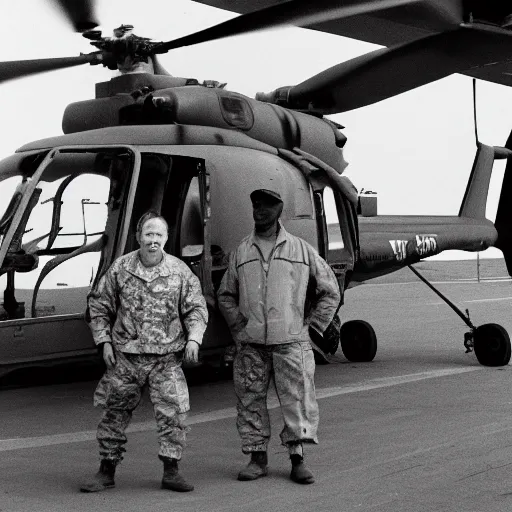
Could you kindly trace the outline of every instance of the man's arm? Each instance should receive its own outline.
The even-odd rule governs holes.
[[[206,330],[208,319],[208,313],[205,299],[202,293],[201,286],[199,279],[186,267],[185,273],[183,278],[182,287],[182,293],[179,306],[182,321],[186,330],[187,341],[194,341],[198,346],[201,345],[204,333]]]
[[[112,343],[112,324],[116,315],[116,278],[112,266],[101,278],[96,288],[91,291],[88,296],[88,306],[90,319],[88,323],[91,330],[95,344],[99,346],[104,343]]]
[[[232,333],[238,332],[243,326],[243,318],[240,312],[239,305],[239,286],[238,275],[236,265],[236,250],[230,254],[228,267],[224,275],[217,293],[219,308],[225,319]]]
[[[315,285],[314,296],[310,297],[311,303],[311,308],[309,316],[307,320],[310,325],[321,334],[323,334],[333,319],[340,303],[341,297],[337,280],[332,270],[325,260],[321,257],[315,249],[306,243],[308,250],[310,262],[310,277],[314,278]]]

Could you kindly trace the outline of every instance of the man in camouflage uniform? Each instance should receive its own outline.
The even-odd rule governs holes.
[[[242,442],[242,453],[251,454],[251,461],[238,475],[238,480],[253,480],[268,474],[267,448],[270,438],[270,425],[266,401],[269,384],[273,376],[285,424],[280,436],[283,445],[287,446],[292,464],[291,480],[303,484],[314,483],[313,474],[304,464],[302,443],[317,443],[317,431],[319,416],[314,383],[315,363],[311,345],[310,331],[315,330],[321,336],[332,321],[340,301],[340,293],[334,273],[313,247],[301,239],[288,233],[279,221],[283,206],[279,190],[272,184],[268,188],[253,191],[250,196],[253,204],[254,232],[244,239],[232,256],[218,292],[219,306],[230,328],[237,347],[234,363],[234,382],[237,399],[237,426]]]
[[[90,325],[95,343],[102,349],[107,371],[96,388],[93,405],[105,408],[97,430],[101,462],[99,471],[91,481],[81,487],[82,492],[95,492],[114,486],[115,466],[122,460],[126,438],[125,431],[140,400],[143,386],[148,385],[150,398],[153,404],[160,444],[159,457],[164,463],[163,488],[179,491],[190,491],[194,488],[179,474],[177,463],[181,458],[188,428],[185,423],[186,414],[189,409],[189,398],[187,385],[181,366],[183,358],[186,362],[197,362],[199,349],[207,323],[207,311],[199,280],[182,261],[164,252],[163,248],[167,240],[168,230],[166,221],[156,213],[148,212],[139,220],[136,237],[141,249],[120,257],[112,265],[89,296]]]

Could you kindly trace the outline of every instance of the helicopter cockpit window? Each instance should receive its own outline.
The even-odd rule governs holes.
[[[41,249],[45,249],[49,253],[56,253],[60,249],[73,248],[81,245],[85,242],[97,239],[104,231],[107,212],[107,205],[109,185],[109,179],[104,176],[93,175],[85,173],[76,176],[72,175],[54,182],[47,182],[41,181],[38,186],[42,190],[38,203],[33,209],[26,225],[22,241],[24,246],[36,244]]]
[[[196,175],[191,181],[185,198],[180,233],[180,254],[182,254],[184,246],[195,246],[204,245],[204,240],[203,219],[201,207],[201,201],[199,187],[199,181]]]
[[[70,253],[86,243],[96,241],[104,232],[107,215],[107,203],[110,182],[107,177],[84,173],[67,182],[71,176],[52,182],[40,181],[37,188],[41,190],[39,199],[33,208],[26,224],[21,242],[21,248],[28,253],[38,253],[38,267],[29,273],[16,272],[17,299],[25,302],[26,306],[25,317],[31,317],[31,305],[36,285],[46,264],[57,255]],[[79,293],[88,288],[97,270],[102,250],[82,254],[63,262],[48,273],[40,284],[40,289],[35,307],[35,316],[76,313],[85,310],[85,293]],[[56,293],[60,288],[64,293]]]
[[[332,190],[330,187],[326,187],[323,192],[323,202],[327,227],[328,243],[328,255],[334,251],[345,248],[345,246],[340,226],[340,221],[338,217],[334,195]]]
[[[5,228],[10,218],[12,218],[13,212],[19,198],[15,197],[22,182],[22,176],[14,176],[0,182],[0,234],[3,234]]]
[[[110,211],[121,198],[120,184],[129,178],[128,174],[119,175],[130,168],[117,163],[122,159],[110,154],[96,152],[86,153],[69,153],[58,153],[52,162],[44,171],[15,234],[2,269],[4,273],[0,278],[0,288],[7,289],[14,295],[14,280],[16,293],[15,303],[22,304],[15,312],[0,308],[0,319],[13,318],[23,318],[82,313],[86,310],[86,296],[99,268],[107,238],[105,234]],[[22,267],[20,263],[24,258],[34,265]]]

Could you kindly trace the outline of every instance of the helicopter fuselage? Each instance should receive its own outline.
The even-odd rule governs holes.
[[[342,154],[345,137],[333,123],[299,112],[291,111],[215,87],[184,85],[181,78],[137,75],[119,77],[110,90],[105,85],[98,99],[69,105],[63,120],[64,135],[29,143],[0,163],[0,185],[17,179],[18,191],[0,219],[1,236],[0,255],[1,273],[7,277],[0,326],[0,370],[38,361],[75,358],[96,353],[86,322],[86,296],[115,258],[137,248],[133,230],[139,217],[150,208],[160,210],[169,223],[170,237],[165,250],[185,260],[200,278],[211,313],[202,354],[220,354],[231,342],[229,331],[216,306],[215,293],[227,265],[227,256],[253,228],[250,192],[271,182],[280,184],[284,203],[282,219],[285,228],[313,245],[332,266],[342,291],[367,279],[390,272],[446,249],[480,250],[494,243],[497,234],[491,222],[467,218],[361,217],[341,188],[312,181],[296,166],[281,157],[278,150],[299,147],[342,174],[345,165]],[[71,276],[90,276],[90,280],[70,287]],[[86,189],[86,179],[95,180],[94,189]],[[26,284],[15,286],[22,277]],[[173,83],[173,87],[154,88]]]

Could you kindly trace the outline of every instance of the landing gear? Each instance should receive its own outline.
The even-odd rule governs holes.
[[[473,334],[473,346],[476,357],[480,364],[487,366],[503,366],[509,363],[511,356],[511,344],[509,336],[507,332],[500,324],[490,323],[477,327]]]
[[[352,320],[343,324],[340,331],[340,342],[343,353],[348,360],[352,362],[369,362],[373,360],[377,351],[377,338],[374,329],[368,322],[360,320]]]
[[[454,304],[435,288],[415,269],[409,265],[410,269],[445,302],[451,307],[454,311],[466,324],[471,330],[464,335],[464,344],[467,353],[474,351],[479,363],[485,366],[503,366],[508,364],[511,358],[511,345],[510,338],[506,330],[500,324],[490,323],[477,327],[473,325],[469,317],[469,312],[466,308],[466,316]]]

